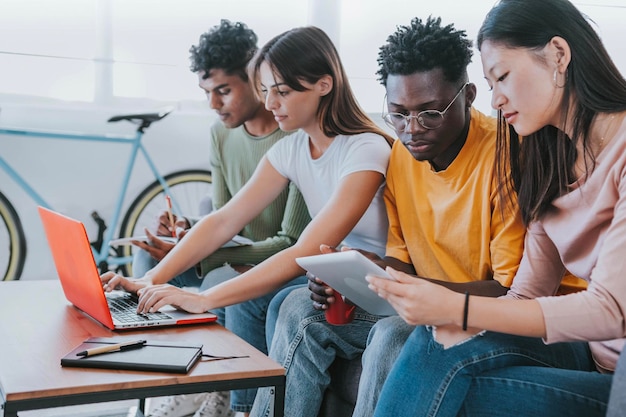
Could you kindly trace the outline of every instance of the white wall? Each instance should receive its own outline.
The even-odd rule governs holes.
[[[151,111],[167,104],[175,105],[176,111],[148,131],[145,140],[159,167],[165,172],[188,168],[208,168],[207,131],[214,118],[197,87],[195,76],[188,71],[187,49],[200,34],[218,22],[220,17],[245,21],[259,34],[259,43],[263,44],[273,35],[294,26],[314,24],[326,30],[336,42],[357,96],[362,106],[378,120],[384,91],[375,79],[377,50],[397,25],[407,25],[413,16],[440,15],[445,22],[466,30],[470,39],[474,39],[485,14],[494,0],[476,0],[469,3],[456,0],[385,0],[266,0],[263,4],[250,0],[229,1],[159,0],[110,0],[125,13],[124,22],[112,22],[113,27],[106,28],[106,20],[97,19],[104,33],[115,33],[115,45],[124,45],[123,33],[128,36],[128,43],[140,47],[143,52],[141,68],[156,69],[147,77],[136,77],[129,96],[123,97],[111,92],[112,82],[97,64],[96,76],[102,81],[93,101],[86,100],[79,89],[72,101],[38,97],[36,92],[46,86],[57,86],[55,92],[62,95],[84,76],[74,79],[62,76],[45,64],[51,61],[40,57],[20,58],[14,50],[8,55],[7,36],[24,37],[23,47],[30,52],[45,41],[47,23],[59,22],[53,10],[29,7],[25,3],[49,7],[57,0],[1,0],[0,5],[0,92],[0,125],[77,131],[131,133],[131,124],[106,125],[105,120],[113,114]],[[95,233],[95,225],[88,215],[95,209],[105,218],[110,218],[125,159],[124,146],[0,136],[0,154],[25,176],[53,207],[85,222],[90,234]],[[14,204],[22,220],[28,240],[28,259],[22,279],[49,279],[56,278],[35,205],[4,173],[0,171],[0,189]],[[576,4],[594,20],[609,50],[622,72],[626,73],[626,47],[623,42],[626,0],[583,0]],[[131,56],[114,56],[109,43],[96,40],[94,48],[82,47],[79,54],[96,53],[95,58],[83,57],[91,66],[93,62],[133,61]],[[483,78],[477,51],[470,67],[470,77],[479,87],[476,107],[490,113],[490,96]],[[18,61],[27,65],[11,76],[27,80],[33,86],[28,96],[16,95],[5,70]],[[24,10],[21,20],[37,18],[38,32],[20,30],[20,22],[1,18],[18,7]],[[141,159],[131,183],[130,195],[134,195],[151,181]],[[97,4],[107,10],[109,0],[90,0]],[[129,5],[143,6],[135,13]],[[61,54],[68,45],[58,45]],[[87,0],[76,0],[77,7]],[[74,42],[70,36],[64,42]]]

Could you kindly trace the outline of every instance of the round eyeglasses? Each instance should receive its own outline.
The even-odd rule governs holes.
[[[389,127],[399,132],[406,132],[407,127],[410,125],[411,119],[416,119],[420,126],[426,129],[431,130],[439,128],[443,124],[444,116],[445,114],[468,84],[469,82],[464,84],[448,105],[447,105],[443,111],[433,110],[425,110],[420,112],[416,115],[406,115],[395,112],[386,112],[383,110],[382,118]],[[386,96],[382,107],[385,108],[386,102]]]

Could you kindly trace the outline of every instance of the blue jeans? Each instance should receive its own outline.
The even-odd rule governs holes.
[[[226,307],[212,310],[218,317],[217,322],[265,354],[268,353],[265,330],[266,326],[265,319],[269,304],[275,294],[281,290],[279,289],[258,298]],[[189,269],[169,282],[179,287],[192,286],[200,287],[200,292],[240,275],[229,264],[221,267],[211,270],[202,280],[198,279],[194,269]],[[249,412],[255,399],[257,389],[231,390],[231,409],[240,412]],[[135,262],[139,260],[138,266],[142,268],[152,265],[148,269],[154,267],[157,262],[144,251],[140,251],[135,254],[135,260],[133,264],[133,270],[135,270]],[[303,276],[295,279],[286,284],[283,288],[299,284],[304,284],[307,278]],[[145,259],[145,254],[150,259]]]
[[[415,327],[409,325],[397,315],[381,319],[373,325],[368,335],[365,349],[362,355],[362,371],[358,391],[358,395],[353,417],[372,417],[379,394],[387,375],[400,352],[405,342]],[[271,353],[271,343],[276,327],[280,306],[292,290],[308,286],[305,284],[301,286],[293,286],[279,292],[271,301],[266,320],[266,331],[267,341]],[[339,331],[346,326],[331,326]]]
[[[280,308],[270,349],[269,356],[284,366],[286,371],[285,417],[314,417],[318,414],[324,392],[330,381],[329,367],[336,357],[351,359],[357,358],[364,351],[371,328],[381,317],[370,314],[359,308],[355,310],[354,320],[349,324],[338,326],[327,324],[323,311],[314,310],[307,287],[292,290],[285,298]],[[272,388],[260,388],[250,416],[268,416],[272,411]]]
[[[277,319],[278,321],[279,310],[285,298],[294,290],[300,288],[308,288],[308,283],[302,283],[304,284],[295,285],[285,288],[278,292],[272,299],[269,305],[266,317],[266,341],[267,345],[271,350],[271,346],[276,327]]]
[[[376,408],[375,417],[398,416],[455,417],[461,413],[475,378],[485,373],[511,367],[549,367],[587,372],[583,375],[598,376],[586,342],[545,344],[541,339],[515,336],[492,332],[485,332],[446,349],[434,339],[431,327],[421,326],[414,329],[385,383]],[[494,412],[498,410],[504,415],[518,413],[536,398],[532,390],[523,396],[516,390],[511,400],[517,405],[512,409],[500,409],[502,399],[500,395],[494,396],[489,404],[480,408],[481,412]],[[545,385],[534,385],[547,396],[550,390],[544,387],[552,385],[552,381],[540,379]],[[563,411],[560,402],[557,407],[554,397],[549,404],[559,409],[562,415],[575,415]],[[594,384],[586,384],[587,392],[596,390]],[[594,393],[591,397],[602,398]],[[555,369],[554,375],[561,374]],[[539,415],[548,415],[542,411]],[[485,383],[486,379],[479,382]]]
[[[474,377],[458,417],[507,417],[512,415],[524,417],[557,417],[568,416],[601,417],[605,415],[612,376],[596,372],[582,371],[536,366],[515,366],[484,372]]]
[[[362,357],[362,371],[359,383],[356,405],[352,417],[369,417],[373,416],[380,393],[384,383],[403,347],[415,327],[408,324],[397,315],[380,319],[372,328],[369,334],[366,347]]]
[[[265,330],[268,307],[274,295],[282,289],[279,289],[258,298],[241,303],[222,308],[212,310],[218,317],[218,322],[235,334],[263,353],[268,354]],[[235,390],[231,391],[231,409],[238,412],[250,412],[258,389],[251,389]],[[231,266],[225,265],[208,273],[202,283],[201,291],[208,289],[239,275]],[[306,282],[306,277],[302,276],[295,279],[286,284],[282,288],[288,287]]]
[[[144,276],[146,272],[155,267],[158,263],[149,253],[141,249],[139,249],[134,253],[132,265],[133,276],[139,278]],[[179,287],[201,287],[202,280],[197,274],[194,267],[175,277],[167,283]]]
[[[626,410],[626,349],[624,349],[621,354],[614,374],[611,388],[610,397],[608,406],[607,417],[623,417]]]

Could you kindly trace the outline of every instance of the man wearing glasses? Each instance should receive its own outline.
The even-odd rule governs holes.
[[[469,291],[473,294],[497,296],[505,293],[515,275],[522,253],[525,230],[515,206],[500,207],[494,175],[496,121],[471,107],[476,95],[476,86],[468,81],[467,68],[472,56],[471,41],[467,40],[464,31],[455,30],[452,25],[441,26],[440,19],[429,18],[425,23],[415,17],[409,26],[399,27],[380,50],[378,76],[386,91],[383,119],[397,133],[398,139],[393,146],[388,169],[385,197],[390,225],[385,259],[378,259],[372,254],[366,254],[379,264],[432,280],[462,292]],[[286,416],[316,417],[322,401],[322,396],[330,381],[329,366],[337,357],[352,360],[362,355],[363,368],[354,416],[372,416],[383,380],[413,328],[397,316],[385,318],[374,316],[358,308],[352,323],[335,327],[325,321],[323,312],[333,300],[332,290],[322,284],[324,277],[309,280],[309,291],[303,288],[291,292],[281,305],[269,355],[287,368]],[[254,408],[265,393],[260,390]],[[313,298],[313,305],[305,303],[308,298]]]

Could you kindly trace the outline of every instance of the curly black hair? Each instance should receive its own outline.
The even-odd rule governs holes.
[[[257,35],[243,23],[239,22],[234,23],[222,18],[220,25],[215,26],[200,36],[199,43],[189,49],[191,64],[190,68],[192,72],[204,71],[203,78],[207,78],[211,69],[221,69],[229,75],[237,74],[246,82],[248,78],[246,68],[248,63],[257,51]]]
[[[472,55],[472,41],[467,39],[465,30],[456,30],[453,25],[441,26],[441,18],[434,18],[430,15],[424,25],[421,19],[417,18],[412,19],[410,26],[398,26],[396,32],[387,38],[387,43],[380,48],[378,59],[379,69],[376,74],[382,85],[386,85],[389,74],[408,75],[418,72],[425,72],[437,68],[442,68],[445,79],[451,82],[459,81],[466,76],[467,67],[471,61]]]

